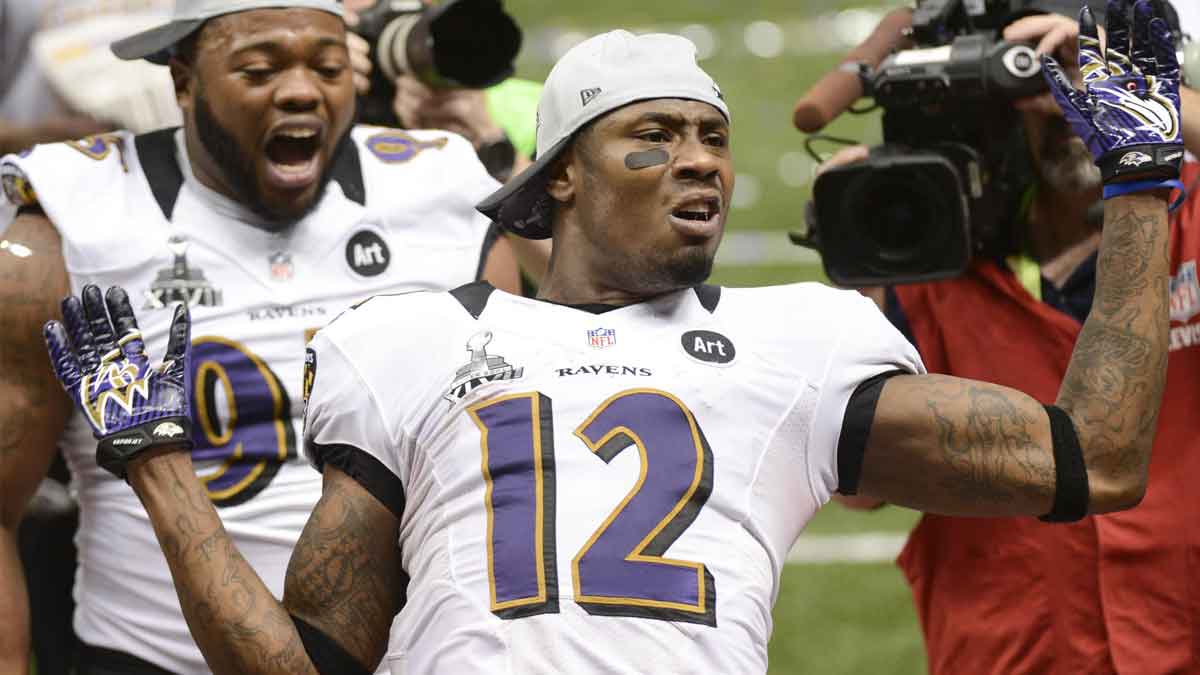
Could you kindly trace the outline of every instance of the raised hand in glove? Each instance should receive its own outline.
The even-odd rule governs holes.
[[[1138,0],[1133,6],[1134,22],[1131,30],[1128,20],[1129,0],[1109,0],[1107,12],[1107,51],[1102,49],[1095,20],[1088,6],[1082,9],[1080,20],[1079,59],[1084,91],[1076,90],[1059,65],[1052,57],[1043,56],[1044,71],[1052,92],[1070,124],[1091,151],[1105,183],[1105,198],[1138,191],[1181,186],[1178,179],[1184,153],[1180,108],[1180,68],[1171,32],[1165,19],[1157,16],[1151,0]]]
[[[185,305],[177,306],[170,329],[167,351],[163,363],[151,367],[127,293],[120,287],[111,287],[104,297],[97,285],[84,286],[81,297],[67,297],[62,302],[63,323],[51,321],[44,326],[44,337],[58,379],[90,424],[98,441],[97,461],[100,466],[120,478],[125,478],[128,462],[149,450],[163,446],[192,447],[189,413],[188,351],[190,346],[190,318]]]

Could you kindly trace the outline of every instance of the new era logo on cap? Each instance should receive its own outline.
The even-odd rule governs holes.
[[[580,93],[582,105],[585,106],[601,93],[602,89],[598,87],[594,88],[583,89]]]

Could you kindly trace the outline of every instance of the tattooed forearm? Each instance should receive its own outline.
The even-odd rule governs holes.
[[[344,636],[343,646],[363,663],[374,664],[382,658],[392,620],[400,609],[405,583],[400,561],[395,528],[380,527],[392,518],[375,503],[356,500],[350,490],[361,491],[345,476],[332,475],[326,479],[322,499],[300,538],[290,561],[285,591],[285,605],[293,612],[329,635]],[[377,513],[367,512],[373,506]]]
[[[150,458],[130,468],[130,480],[149,513],[169,565],[187,623],[210,668],[217,674],[315,673],[289,615],[247,563],[225,531],[186,454],[176,453]]]
[[[289,567],[284,604],[273,597],[230,539],[186,455],[179,453],[151,458],[131,469],[130,480],[150,515],[170,568],[189,629],[214,673],[261,674],[315,673],[289,614],[297,615],[335,641],[368,670],[373,670],[385,652],[390,625],[399,608],[404,588],[397,544],[399,523],[384,506],[336,468],[327,468],[323,494],[295,548]]]
[[[1168,314],[1168,271],[1166,209],[1162,196],[1133,195],[1109,201],[1094,306],[1080,336],[1056,401],[1070,416],[1078,433],[1088,472],[1091,510],[1096,513],[1127,507],[1138,500],[1144,487],[1159,402],[1165,380]],[[1047,415],[1040,403],[1024,393],[998,385],[937,375],[895,377],[885,385],[877,406],[859,484],[864,495],[923,510],[954,515],[1040,515],[1050,511],[1057,488],[1054,453]]]
[[[1165,387],[1168,337],[1169,277],[1168,233],[1163,198],[1149,195],[1135,195],[1109,201],[1097,274],[1097,287],[1092,311],[1081,333],[1056,403],[1070,414],[1078,432],[1093,488],[1093,499],[1101,511],[1139,500],[1145,481],[1162,392]]]

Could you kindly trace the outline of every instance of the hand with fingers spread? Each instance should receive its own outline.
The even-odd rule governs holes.
[[[190,317],[184,304],[177,306],[171,326],[167,351],[163,363],[151,366],[127,293],[114,285],[104,296],[96,285],[84,286],[81,297],[66,297],[62,303],[63,323],[51,321],[44,326],[44,336],[57,378],[90,423],[98,440],[97,461],[99,466],[124,479],[129,461],[151,449],[166,446],[178,446],[182,451],[192,448],[188,391],[188,351],[190,343]]]
[[[1133,6],[1134,19],[1132,29],[1128,20],[1129,0],[1108,0],[1107,49],[1103,49],[1094,17],[1086,5],[1080,14],[1079,61],[1084,90],[1075,89],[1061,67],[1052,57],[1042,57],[1050,89],[1076,133],[1085,141],[1103,175],[1106,198],[1132,192],[1177,186],[1183,154],[1180,102],[1180,69],[1171,32],[1166,21],[1157,15],[1151,0],[1138,0]]]

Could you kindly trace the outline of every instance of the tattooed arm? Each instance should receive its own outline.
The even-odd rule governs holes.
[[[0,618],[0,675],[28,674],[29,618],[25,585],[17,550],[16,531],[27,502],[46,473],[71,406],[56,381],[41,341],[41,324],[58,313],[58,300],[69,292],[59,236],[45,216],[25,212],[14,221],[1,238],[8,244],[0,248],[0,351]]]
[[[189,453],[174,452],[136,461],[130,466],[129,479],[149,514],[171,570],[180,602],[191,632],[214,674],[316,674],[289,614],[294,614],[332,639],[368,671],[373,671],[384,655],[391,621],[399,610],[404,586],[398,547],[398,521],[391,512],[348,476],[332,466],[325,468],[323,493],[300,538],[289,563],[283,603],[274,598],[225,532],[218,515],[194,471]]]
[[[1094,303],[1075,348],[1056,402],[1075,423],[1089,478],[1091,512],[1098,513],[1133,507],[1144,494],[1156,421],[1166,374],[1168,326],[1168,236],[1165,193],[1144,193],[1115,198],[1107,202]],[[954,515],[1041,515],[1050,511],[1055,493],[1055,463],[1047,414],[1036,400],[1017,391],[992,384],[944,376],[899,376],[888,381],[881,393],[869,437],[859,491],[864,495],[923,510]]]

